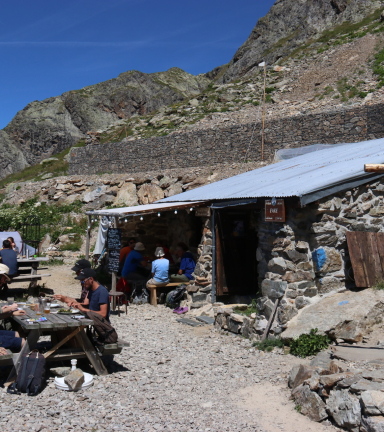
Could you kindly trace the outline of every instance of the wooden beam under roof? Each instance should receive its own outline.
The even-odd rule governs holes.
[[[365,164],[364,167],[364,171],[367,172],[384,173],[384,164]]]

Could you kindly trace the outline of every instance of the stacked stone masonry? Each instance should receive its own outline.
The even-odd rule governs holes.
[[[234,316],[232,309],[217,309],[216,323],[217,327],[243,334],[253,339],[258,339],[264,332],[275,303],[279,298],[279,306],[272,326],[271,335],[284,337],[284,331],[288,326],[290,321],[304,308],[317,302],[331,294],[355,287],[346,236],[347,231],[384,232],[384,177],[381,180],[339,193],[303,207],[288,207],[284,224],[264,222],[262,215],[257,226],[258,240],[257,254],[260,296],[257,300],[258,314],[250,318]],[[347,342],[359,342],[363,339],[364,329],[343,323],[336,328],[331,330],[328,335],[333,340],[343,340]]]
[[[167,136],[131,141],[93,145],[80,148],[71,148],[69,174],[94,174],[108,172],[133,172],[183,167],[200,166],[222,163],[234,163],[242,161],[247,154],[247,159],[256,161],[261,160],[261,124],[242,124],[235,126],[211,130],[203,130],[171,134]],[[319,143],[333,143],[356,142],[384,137],[383,104],[369,105],[315,114],[289,117],[272,121],[266,123],[265,136],[264,159],[271,160],[278,149],[304,146]]]

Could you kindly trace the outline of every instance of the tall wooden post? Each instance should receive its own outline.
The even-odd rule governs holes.
[[[263,99],[263,107],[262,126],[262,136],[261,155],[261,159],[263,162],[264,158],[264,139],[265,119],[265,110],[266,90],[266,62],[264,62],[264,80]]]
[[[114,292],[116,291],[117,274],[116,272],[112,272],[112,284],[111,291]],[[112,310],[115,311],[116,307],[116,296],[113,295],[112,298]],[[113,217],[112,227],[115,228],[117,228],[117,224],[116,217]]]
[[[91,227],[91,216],[89,215],[87,215],[88,222],[87,223],[87,229],[86,240],[86,244],[85,259],[88,260],[89,260],[90,243]]]

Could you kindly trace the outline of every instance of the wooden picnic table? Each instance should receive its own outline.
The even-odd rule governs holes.
[[[49,261],[49,257],[38,257],[34,258],[19,258],[17,259],[19,275],[12,278],[12,282],[30,282],[29,291],[32,295],[34,289],[37,285],[37,281],[41,280],[42,277],[48,277],[52,275],[48,274],[37,274],[38,269],[43,270],[43,268],[39,268],[41,262],[45,262]]]
[[[89,319],[74,319],[70,317],[73,315],[68,315],[53,313],[43,314],[48,320],[36,323],[29,323],[27,318],[39,318],[34,311],[27,307],[25,307],[26,316],[11,316],[14,323],[20,325],[25,333],[27,334],[26,341],[20,353],[11,355],[10,351],[7,356],[0,356],[0,365],[5,364],[9,364],[11,359],[14,366],[10,375],[7,380],[8,383],[12,382],[20,366],[21,355],[29,352],[38,347],[38,341],[40,336],[45,335],[51,335],[51,340],[55,340],[56,344],[48,349],[44,355],[47,361],[58,361],[69,360],[75,358],[87,358],[99,376],[108,374],[107,370],[99,355],[88,336],[85,330],[87,326],[93,326],[93,321]],[[122,340],[114,344],[105,345],[102,355],[107,355],[120,353],[123,347],[130,344]],[[59,349],[62,345],[74,337],[80,348]],[[60,338],[59,330],[68,330],[68,335]]]

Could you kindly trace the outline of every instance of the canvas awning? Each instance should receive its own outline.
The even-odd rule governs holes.
[[[103,210],[97,210],[85,212],[88,216],[99,216],[116,217],[121,218],[127,216],[134,216],[138,215],[155,213],[163,211],[167,211],[179,209],[188,209],[206,204],[204,201],[194,201],[190,202],[164,203],[154,203],[150,204],[119,208]]]

